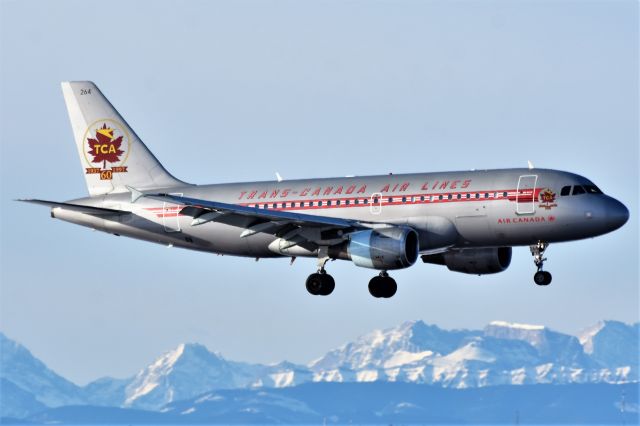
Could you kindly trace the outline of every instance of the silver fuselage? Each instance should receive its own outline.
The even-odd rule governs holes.
[[[420,252],[425,253],[444,248],[498,247],[530,245],[540,241],[551,243],[583,239],[611,232],[624,224],[628,217],[628,211],[622,203],[607,195],[589,193],[561,196],[561,189],[566,186],[593,185],[587,178],[571,173],[546,169],[503,169],[470,171],[371,176],[221,184],[172,187],[165,192],[193,198],[212,200],[262,209],[302,212],[307,214],[409,226],[418,232]],[[248,238],[240,238],[241,233],[253,224],[251,218],[239,218],[236,224],[224,224],[213,221],[197,226],[191,226],[192,217],[180,215],[181,205],[144,198],[132,203],[129,191],[73,200],[69,203],[128,211],[134,214],[110,218],[54,207],[51,214],[56,218],[110,233],[178,247],[215,253],[261,258],[284,256],[269,247],[278,237],[259,232]],[[315,253],[300,251],[293,254],[315,256]]]

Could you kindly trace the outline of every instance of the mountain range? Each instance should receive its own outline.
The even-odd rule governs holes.
[[[23,346],[0,333],[0,417],[25,418],[50,408],[74,406],[113,407],[161,412],[167,412],[182,401],[200,398],[215,390],[237,390],[284,389],[312,383],[361,383],[366,382],[424,384],[446,389],[466,389],[516,385],[550,384],[626,384],[639,382],[638,363],[640,322],[631,325],[615,321],[602,321],[573,337],[542,326],[493,321],[482,330],[447,330],[419,321],[409,321],[390,329],[374,331],[329,352],[305,366],[286,362],[271,365],[254,364],[231,361],[197,343],[183,344],[163,354],[132,377],[123,379],[101,378],[81,388],[49,369]]]

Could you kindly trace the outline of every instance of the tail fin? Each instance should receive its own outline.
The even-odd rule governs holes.
[[[94,83],[87,81],[78,82],[62,82],[62,89],[88,189],[91,196],[115,192],[127,192],[126,186],[136,187],[141,190],[186,185],[169,174],[100,91]]]

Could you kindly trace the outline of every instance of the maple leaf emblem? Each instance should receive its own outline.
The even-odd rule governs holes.
[[[125,152],[120,149],[123,138],[123,135],[116,138],[113,137],[114,129],[107,127],[105,122],[102,127],[96,130],[96,138],[88,138],[88,142],[91,149],[89,152],[93,157],[92,163],[103,163],[103,168],[106,169],[106,162],[115,163],[120,161],[120,156]]]
[[[548,189],[542,192],[541,191],[540,197],[541,201],[545,203],[551,203],[555,201],[556,195],[555,193]]]

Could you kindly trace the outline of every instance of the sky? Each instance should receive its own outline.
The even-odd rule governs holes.
[[[102,376],[130,377],[160,354],[184,342],[199,342],[233,360],[269,363],[284,360],[305,363],[366,332],[417,319],[446,328],[480,329],[493,319],[544,325],[571,334],[604,318],[634,323],[639,318],[638,225],[639,150],[638,3],[634,1],[187,1],[0,1],[0,331],[23,344],[58,373],[81,385]],[[31,197],[62,201],[87,195],[60,88],[64,80],[93,80],[167,169],[178,178],[193,183],[274,180],[276,170],[286,179],[514,167],[527,165],[571,171],[585,176],[629,208],[632,219],[620,230],[598,238],[550,246],[545,267],[553,273],[553,284],[543,289],[533,284],[534,263],[526,247],[515,248],[511,268],[500,274],[480,277],[454,273],[441,266],[420,264],[392,274],[400,286],[394,299],[373,299],[366,289],[373,272],[343,261],[328,264],[338,286],[330,297],[310,297],[303,282],[316,269],[314,259],[260,261],[179,250],[109,235],[51,219],[47,208],[15,202],[17,198]]]

